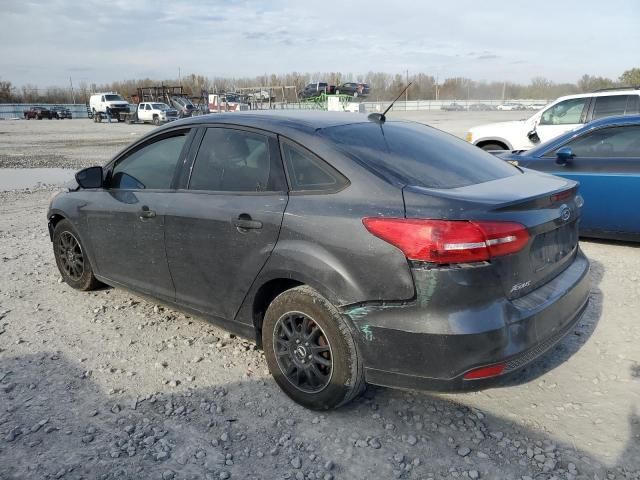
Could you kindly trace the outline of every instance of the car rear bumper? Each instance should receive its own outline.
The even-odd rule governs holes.
[[[473,304],[454,309],[441,307],[433,300],[433,308],[421,298],[426,292],[437,295],[441,289],[433,284],[438,274],[431,274],[431,284],[419,278],[419,273],[414,272],[418,294],[417,300],[401,305],[376,305],[354,307],[344,310],[359,331],[359,349],[363,357],[367,383],[401,388],[449,391],[476,389],[485,384],[488,380],[466,380],[464,374],[478,368],[500,364],[504,365],[503,375],[517,370],[543,354],[569,333],[581,317],[588,303],[590,289],[588,260],[579,250],[570,266],[548,283],[522,297],[511,301],[506,298],[483,305]]]

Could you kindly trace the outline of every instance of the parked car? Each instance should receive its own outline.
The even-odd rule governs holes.
[[[323,93],[328,93],[326,94],[335,93],[336,86],[331,86],[325,82],[317,82],[315,83],[311,83],[305,86],[305,87],[298,95],[300,99],[306,99],[318,96]]]
[[[347,82],[335,87],[335,94],[339,94],[348,95],[355,97],[360,97],[365,98],[369,95],[370,91],[369,85],[365,83]]]
[[[497,110],[505,111],[522,110],[526,110],[526,108],[523,104],[515,102],[508,102],[501,104],[496,107]]]
[[[107,108],[109,106],[111,117],[119,122],[124,121],[124,115],[121,119],[120,113],[129,113],[129,103],[121,96],[113,91],[108,93],[99,93],[91,95],[89,102],[89,106],[91,111],[91,116],[94,120],[104,117],[106,118]]]
[[[460,104],[454,102],[450,104],[441,106],[441,110],[450,111],[466,111],[466,107]]]
[[[23,112],[26,120],[32,119],[36,119],[40,120],[44,118],[51,119],[51,111],[45,107],[39,106],[34,106]]]
[[[325,409],[344,405],[360,393],[366,383],[395,387],[446,390],[477,388],[486,380],[515,370],[535,359],[572,331],[589,299],[588,262],[578,246],[577,226],[580,215],[576,182],[513,166],[452,136],[419,123],[381,120],[379,115],[318,112],[254,112],[211,114],[180,120],[156,129],[137,141],[105,165],[82,170],[75,175],[78,186],[52,198],[47,216],[56,262],[65,283],[87,291],[102,283],[125,287],[209,319],[240,335],[254,338],[264,350],[267,364],[276,382],[291,398],[309,408]]]
[[[526,107],[527,110],[539,110],[543,108],[548,104],[546,103],[531,103],[533,104],[528,104]]]
[[[192,101],[188,98],[180,96],[172,96],[171,99],[171,106],[176,109],[180,118],[184,118],[189,117],[193,115],[195,110],[195,106]]]
[[[469,110],[472,111],[491,111],[496,110],[496,107],[492,105],[483,103],[474,103],[469,106]]]
[[[61,119],[72,119],[72,114],[70,110],[66,107],[58,105],[53,107],[52,106],[51,113],[52,118]]]
[[[576,130],[564,134],[525,152],[500,152],[499,157],[511,161],[516,161],[520,166],[542,171],[580,182],[580,191],[585,203],[580,224],[580,234],[584,236],[624,240],[640,241],[640,195],[640,115],[603,118],[592,122]]]
[[[547,141],[564,133],[577,128],[593,120],[609,116],[640,114],[640,88],[626,88],[624,89],[607,89],[591,93],[572,95],[561,97],[525,120],[494,123],[471,128],[467,134],[466,139],[475,145],[486,150],[527,150],[533,147],[538,143]]]

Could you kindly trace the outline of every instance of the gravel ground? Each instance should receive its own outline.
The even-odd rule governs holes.
[[[632,244],[584,241],[582,246],[592,262],[593,290],[589,307],[574,331],[551,351],[524,370],[504,380],[501,386],[479,392],[451,395],[401,391],[371,387],[354,403],[335,412],[310,412],[288,400],[269,377],[263,356],[253,343],[232,336],[204,321],[149,302],[120,289],[107,288],[92,293],[78,293],[59,281],[44,218],[51,189],[39,188],[0,194],[0,478],[130,479],[374,479],[605,479],[640,478],[640,251]],[[9,151],[26,155],[13,166],[34,166],[52,152],[65,160],[54,166],[76,166],[104,162],[115,151],[152,126],[98,125],[80,120],[69,122],[0,122],[0,146],[13,145]],[[35,156],[14,137],[28,141],[27,127],[40,147]],[[87,137],[101,144],[90,163],[82,163],[95,146]]]

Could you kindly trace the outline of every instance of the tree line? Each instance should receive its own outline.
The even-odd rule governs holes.
[[[316,81],[324,81],[334,85],[352,81],[369,83],[370,89],[369,101],[389,101],[400,93],[408,81],[413,83],[407,94],[410,100],[454,100],[477,99],[489,100],[528,99],[551,100],[563,95],[592,91],[603,88],[640,85],[640,67],[625,71],[618,79],[613,79],[585,74],[574,83],[557,83],[543,77],[535,77],[528,84],[494,81],[479,81],[461,77],[449,78],[439,81],[432,75],[421,73],[407,75],[376,72],[361,74],[334,72],[316,72],[276,74],[237,78],[223,77],[207,77],[195,74],[187,75],[179,79],[135,79],[99,84],[89,84],[82,82],[75,88],[48,87],[43,89],[29,83],[18,87],[7,81],[0,80],[0,103],[86,103],[92,92],[115,91],[129,99],[137,88],[164,84],[168,86],[182,85],[187,95],[199,98],[203,92],[233,92],[239,89],[255,87],[270,88],[277,101],[296,101],[296,93],[301,91],[307,84]],[[278,88],[283,86],[296,87],[285,90]]]

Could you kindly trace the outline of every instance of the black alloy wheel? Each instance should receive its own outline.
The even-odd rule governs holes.
[[[288,381],[296,388],[307,393],[318,393],[327,387],[331,380],[333,369],[333,364],[331,347],[324,332],[320,326],[306,314],[298,312],[289,312],[278,319],[274,331],[273,343],[278,366]]]
[[[65,231],[58,237],[58,241],[56,246],[58,255],[62,267],[67,276],[73,280],[78,281],[81,279],[84,272],[84,255],[81,247],[78,241],[72,233]]]
[[[85,291],[95,289],[102,285],[94,276],[93,269],[86,251],[75,228],[71,222],[66,219],[58,221],[55,226],[53,236],[53,244],[54,254],[57,266],[64,282],[73,288]]]

